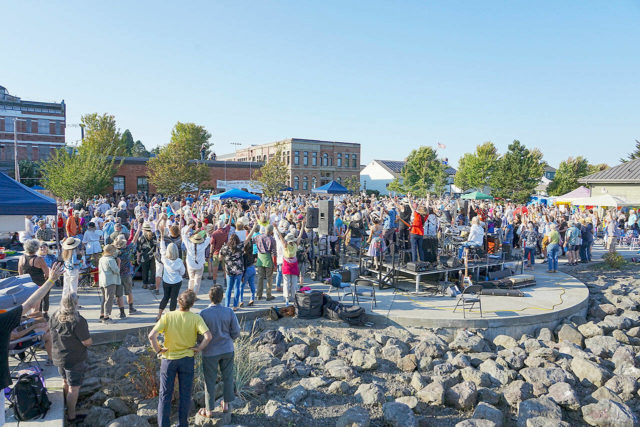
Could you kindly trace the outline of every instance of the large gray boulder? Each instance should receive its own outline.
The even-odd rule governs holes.
[[[347,365],[347,362],[342,359],[335,359],[325,364],[325,370],[328,376],[337,379],[350,379],[355,377],[355,373],[354,369]]]
[[[363,404],[368,405],[380,404],[384,403],[384,394],[380,386],[376,384],[371,383],[369,384],[363,384],[359,386],[355,394],[356,399]]]
[[[445,398],[445,388],[443,383],[439,381],[434,381],[418,392],[416,395],[420,401],[430,404],[443,405]]]
[[[418,423],[410,407],[403,403],[397,402],[388,402],[383,404],[383,417],[386,423],[394,427],[417,427]]]
[[[483,363],[479,365],[479,370],[488,374],[491,378],[491,382],[495,385],[505,385],[509,383],[515,379],[516,375],[515,371],[510,370],[490,359],[483,361]]]
[[[477,406],[474,411],[473,416],[474,419],[484,419],[489,420],[495,423],[496,427],[502,427],[504,419],[504,415],[501,410],[498,409],[494,406],[484,402],[480,402]]]
[[[348,409],[340,416],[336,422],[336,427],[369,427],[370,423],[370,416],[368,411],[360,406],[355,406]]]
[[[108,399],[104,402],[103,406],[110,409],[114,411],[116,417],[122,417],[126,415],[131,414],[132,410],[125,401],[117,397],[113,397]]]
[[[281,426],[287,426],[298,423],[300,415],[293,404],[280,402],[275,400],[270,400],[265,404],[264,412],[273,424]]]
[[[614,338],[610,336],[594,336],[596,337],[589,338],[585,340],[585,348],[591,351],[594,355],[602,357],[609,357],[614,354],[614,353],[621,344]]]
[[[117,418],[110,423],[107,427],[150,427],[150,425],[146,418],[133,414],[128,415]]]
[[[577,357],[571,361],[571,369],[576,376],[581,381],[585,381],[598,387],[603,386],[610,376],[608,372],[595,363],[588,360]]]
[[[491,349],[487,341],[486,341],[480,337],[465,330],[459,330],[454,340],[449,345],[449,350],[458,351],[466,353],[472,353],[489,352]]]
[[[559,382],[550,386],[548,390],[548,396],[561,406],[567,409],[574,410],[578,410],[580,407],[580,402],[578,396],[576,392],[571,385],[565,382]]]
[[[303,387],[308,390],[314,390],[321,387],[331,384],[331,380],[325,377],[321,376],[319,377],[313,377],[303,378],[299,381],[299,385]]]
[[[445,395],[445,400],[446,404],[461,410],[468,410],[474,407],[477,401],[477,388],[475,383],[470,381],[465,381],[446,390]]]
[[[526,427],[528,419],[536,417],[542,417],[560,420],[562,419],[562,410],[554,401],[546,397],[539,398],[529,399],[520,403],[518,407],[518,416],[517,427]]]
[[[504,388],[503,393],[504,398],[511,407],[517,408],[520,402],[527,400],[533,397],[533,386],[529,383],[525,382],[521,380],[517,380],[512,382]]]
[[[565,323],[560,328],[557,333],[558,342],[565,341],[571,342],[581,347],[582,347],[584,339],[583,335],[573,326],[569,324]]]
[[[85,418],[83,422],[84,425],[95,427],[105,427],[109,425],[115,418],[115,414],[111,409],[100,407],[95,407],[95,406],[90,409]]]
[[[590,404],[582,407],[582,415],[585,422],[592,426],[607,427],[635,427],[638,423],[637,417],[633,412],[626,404],[607,400],[601,400],[594,404]]]
[[[307,389],[300,385],[294,387],[288,391],[285,397],[286,401],[296,405],[305,398],[307,397],[308,393]]]

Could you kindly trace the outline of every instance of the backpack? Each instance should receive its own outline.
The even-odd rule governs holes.
[[[322,317],[323,311],[323,293],[319,291],[312,291],[308,293],[296,292],[295,297],[295,304],[297,312],[297,317],[305,319],[313,319]]]
[[[18,378],[12,390],[9,398],[11,406],[13,407],[15,416],[17,420],[22,421],[45,417],[51,405],[51,403],[47,395],[47,391],[44,385],[44,380],[40,372],[22,373]]]
[[[367,323],[367,319],[365,311],[362,307],[355,305],[348,306],[343,304],[338,312],[340,319],[346,322],[350,325],[355,326],[363,326]]]

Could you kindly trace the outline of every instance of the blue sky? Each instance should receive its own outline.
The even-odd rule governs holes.
[[[127,128],[148,147],[166,144],[175,121],[191,121],[205,126],[213,135],[214,150],[220,154],[232,151],[230,143],[257,144],[292,137],[346,141],[362,143],[362,160],[403,158],[415,147],[443,142],[448,147],[442,152],[455,164],[462,154],[491,139],[502,152],[514,138],[543,151],[546,160],[554,166],[571,155],[583,155],[591,161],[613,163],[632,149],[640,134],[640,0],[600,1],[303,1],[222,1],[154,2],[4,1],[2,5],[0,83],[14,95],[37,100],[65,100],[68,106],[68,123],[77,123],[84,112],[108,112],[115,115],[120,129]],[[79,139],[79,131],[68,128],[68,143]]]

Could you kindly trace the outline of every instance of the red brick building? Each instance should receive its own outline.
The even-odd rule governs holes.
[[[110,191],[114,193],[132,194],[141,193],[153,194],[156,190],[149,182],[148,178],[147,165],[148,158],[132,157],[117,160],[123,160],[114,177],[114,184]],[[217,189],[217,184],[218,180],[230,181],[237,180],[250,180],[250,178],[262,165],[262,163],[254,162],[240,162],[207,160],[203,162],[208,165],[210,177],[209,181],[203,185],[204,188]]]
[[[13,175],[14,163],[14,137],[17,137],[17,159],[35,161],[47,159],[53,151],[65,145],[66,107],[65,102],[55,103],[23,100],[16,96],[11,95],[4,87],[0,86],[0,169]]]

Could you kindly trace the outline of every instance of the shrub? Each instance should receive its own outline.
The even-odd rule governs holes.
[[[603,257],[605,264],[610,268],[615,269],[619,269],[627,263],[623,256],[615,251],[605,254]]]
[[[155,353],[150,347],[146,352],[140,355],[137,361],[133,363],[135,369],[129,372],[125,375],[131,382],[136,390],[146,399],[149,399],[158,396],[159,392],[159,378],[160,362]]]

